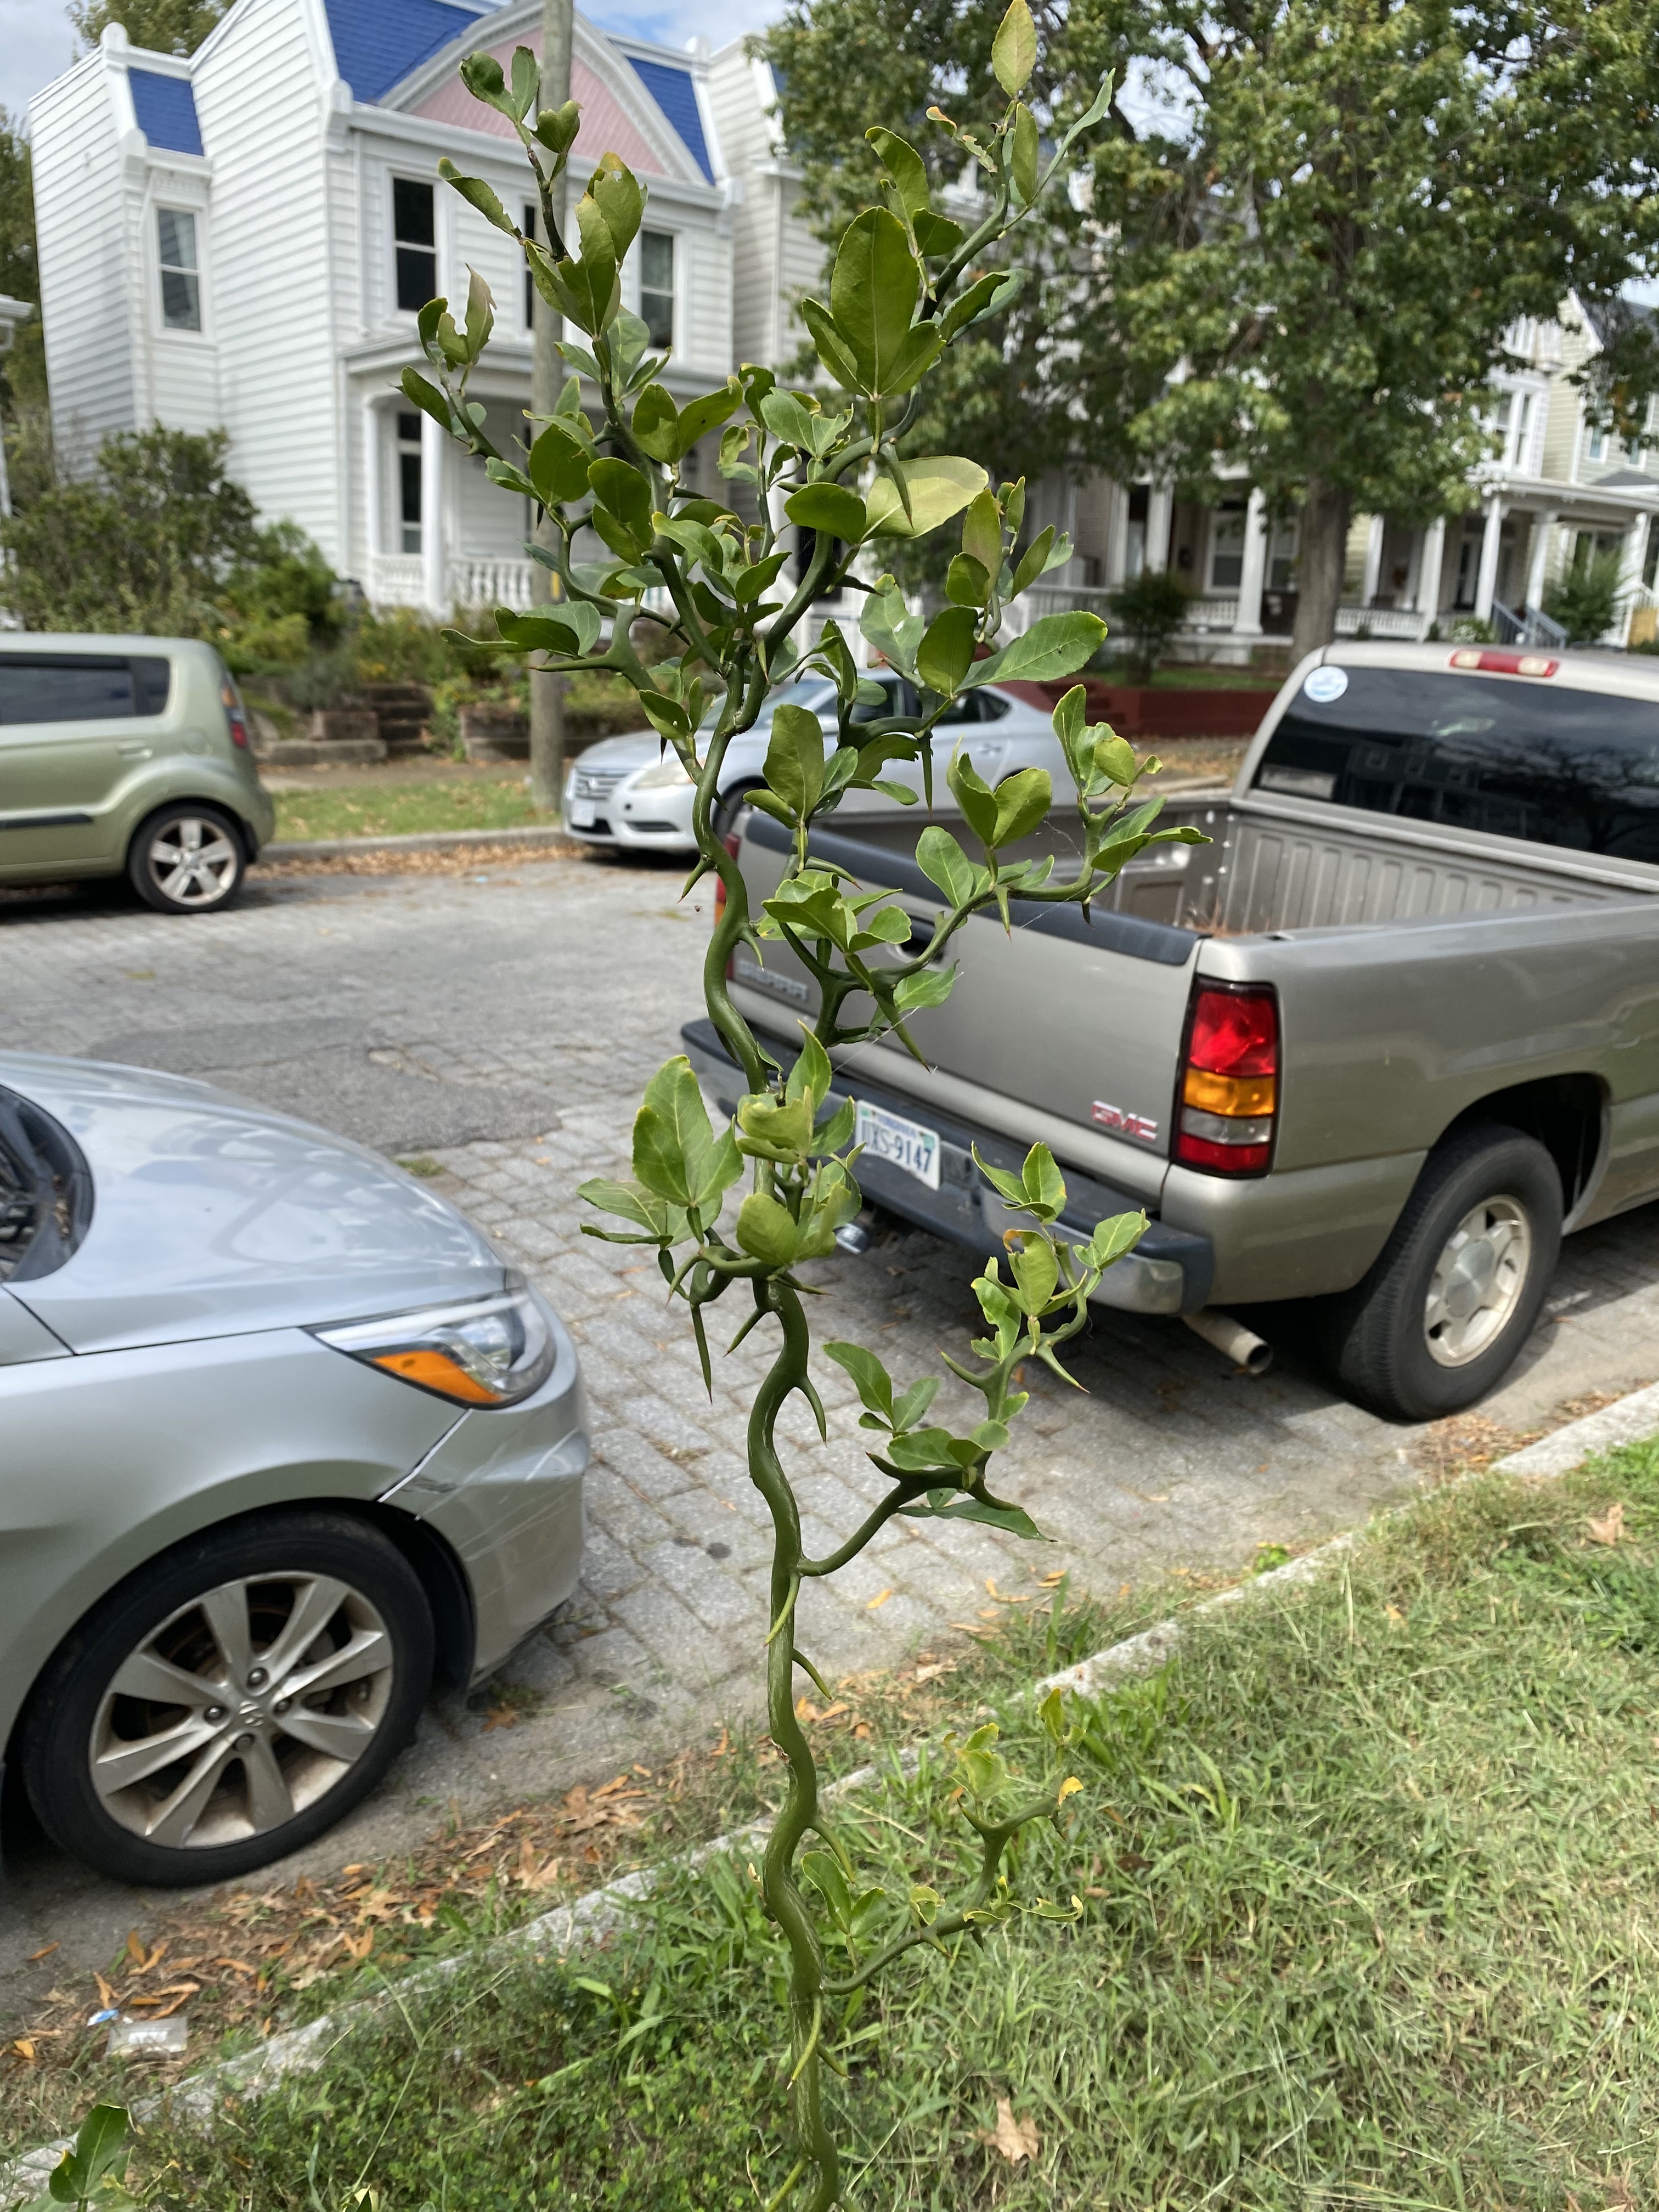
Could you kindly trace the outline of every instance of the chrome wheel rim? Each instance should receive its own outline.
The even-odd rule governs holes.
[[[368,1599],[339,1579],[307,1572],[278,1571],[223,1583],[179,1607],[145,1637],[115,1672],[99,1706],[89,1747],[90,1778],[102,1807],[123,1828],[149,1842],[176,1850],[207,1849],[246,1840],[279,1828],[338,1785],[379,1735],[391,1698],[394,1672],[391,1633]]]
[[[1460,1367],[1477,1358],[1497,1340],[1516,1310],[1528,1276],[1533,1240],[1529,1220],[1521,1204],[1505,1194],[1483,1200],[1466,1213],[1449,1238],[1439,1256],[1426,1295],[1424,1322],[1425,1340],[1431,1356],[1443,1367]]]
[[[154,882],[167,897],[184,906],[208,906],[221,901],[235,886],[240,858],[231,838],[216,821],[185,814],[166,821],[152,836],[147,861]]]

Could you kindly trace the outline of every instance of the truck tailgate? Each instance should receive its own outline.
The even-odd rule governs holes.
[[[1065,1160],[1155,1204],[1167,1169],[1169,1128],[1190,988],[1201,936],[1197,933],[1097,908],[1087,920],[1076,909],[1015,902],[1010,934],[994,915],[972,918],[951,947],[962,967],[951,1000],[914,1018],[910,1030],[928,1065],[924,1067],[891,1042],[839,1054],[842,1066],[867,1067],[872,1080],[1029,1143],[1041,1139]],[[817,1001],[809,974],[783,943],[768,941],[762,970],[745,950],[733,964],[734,1000],[757,1026],[787,1036]],[[941,907],[938,890],[908,859],[843,836],[815,835],[812,852],[854,873],[866,888],[891,885],[897,902],[929,928]],[[758,813],[748,817],[740,857],[754,909],[783,875],[788,835]]]

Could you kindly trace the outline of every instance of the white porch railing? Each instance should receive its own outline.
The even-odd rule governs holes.
[[[1200,596],[1189,600],[1182,624],[1182,632],[1203,635],[1231,632],[1236,629],[1238,617],[1238,601],[1237,598]]]
[[[1337,611],[1335,627],[1338,637],[1357,637],[1362,629],[1372,639],[1420,642],[1429,624],[1429,617],[1421,611],[1341,605]]]
[[[422,606],[425,601],[423,562],[420,555],[398,556],[378,553],[370,556],[366,583],[367,594],[372,605],[386,606]]]
[[[524,556],[463,554],[448,563],[447,579],[449,596],[455,606],[471,609],[507,607],[520,611],[532,605],[534,562]]]

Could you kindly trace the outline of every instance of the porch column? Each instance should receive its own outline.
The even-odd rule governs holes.
[[[1148,571],[1162,574],[1168,567],[1173,501],[1172,488],[1168,483],[1152,484],[1149,499],[1146,566]]]
[[[1109,488],[1106,556],[1104,569],[1106,587],[1115,591],[1121,589],[1126,577],[1129,495],[1127,487],[1114,481]]]
[[[1386,520],[1381,514],[1369,516],[1365,553],[1359,602],[1362,610],[1371,606],[1379,590]]]
[[[1528,609],[1535,612],[1539,608],[1547,580],[1547,566],[1551,537],[1557,521],[1557,513],[1553,510],[1546,510],[1534,518],[1524,601]]]
[[[1235,635],[1255,638],[1261,635],[1261,603],[1267,562],[1267,501],[1261,488],[1253,488],[1249,496],[1245,520]]]
[[[381,412],[376,399],[367,398],[360,409],[360,433],[362,443],[362,477],[364,510],[362,547],[364,575],[360,580],[369,599],[374,597],[374,574],[377,559],[383,550],[383,483],[381,465]]]
[[[1485,521],[1474,615],[1476,621],[1487,622],[1491,617],[1495,590],[1504,502],[1494,495],[1488,503]]]
[[[445,454],[448,441],[446,432],[431,416],[422,412],[421,418],[421,530],[422,603],[434,620],[445,620],[450,613],[445,542]]]
[[[1425,630],[1437,620],[1443,560],[1445,530],[1445,517],[1437,516],[1424,531],[1416,598],[1417,611],[1425,617]]]
[[[1620,598],[1615,625],[1621,645],[1628,634],[1630,617],[1641,588],[1641,580],[1652,518],[1646,514],[1638,514],[1626,535],[1621,550],[1619,585]]]

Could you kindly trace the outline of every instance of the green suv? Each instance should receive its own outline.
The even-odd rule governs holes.
[[[259,781],[251,750],[247,715],[234,684],[213,647],[196,641],[144,637],[16,634],[0,641],[0,884],[126,874],[140,897],[163,913],[199,913],[227,905],[275,825],[273,802]]]

